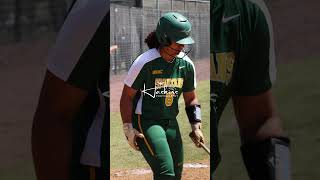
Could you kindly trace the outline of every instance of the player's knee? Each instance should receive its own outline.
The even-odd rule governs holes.
[[[151,169],[153,169],[154,177],[158,176],[159,177],[175,177],[175,170],[172,160],[166,159],[167,161],[158,162],[155,167]],[[161,155],[159,158],[161,159]]]
[[[175,180],[175,173],[173,167],[172,168],[167,166],[168,167],[162,166],[163,167],[159,169],[159,171],[154,172],[154,179],[157,180]]]
[[[244,162],[251,180],[290,180],[290,153],[289,149],[290,141],[288,138],[282,137],[273,137],[259,142],[247,144],[243,144],[241,147],[241,151]]]
[[[154,174],[154,180],[175,180],[175,176],[173,175],[165,175],[159,174],[161,175]]]

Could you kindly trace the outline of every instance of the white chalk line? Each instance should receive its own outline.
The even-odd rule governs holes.
[[[122,171],[116,172],[111,175],[114,176],[119,177],[123,176],[136,175],[143,175],[150,174],[152,173],[151,169],[143,168],[141,169],[137,169]],[[200,163],[186,163],[182,166],[186,169],[194,169],[205,168],[209,168],[209,165],[204,164]]]

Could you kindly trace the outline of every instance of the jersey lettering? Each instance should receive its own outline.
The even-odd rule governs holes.
[[[182,88],[183,84],[183,78],[156,78],[155,81],[155,86],[156,88],[171,87]]]
[[[212,53],[211,56],[213,63],[210,64],[211,72],[211,81],[217,81],[223,83],[227,85],[229,84],[232,76],[234,61],[235,63],[235,56],[233,52],[230,52],[226,53]]]

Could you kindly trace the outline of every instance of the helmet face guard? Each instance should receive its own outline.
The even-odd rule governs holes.
[[[177,44],[181,44],[185,45],[189,44],[193,44],[194,42],[190,35],[191,31],[191,25],[187,18],[180,14],[175,12],[171,12],[164,14],[160,19],[157,25],[156,34],[158,40],[161,46],[169,46],[172,42],[176,42]]]

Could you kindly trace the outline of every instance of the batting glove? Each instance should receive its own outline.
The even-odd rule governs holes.
[[[136,142],[136,138],[138,137],[139,138],[144,138],[144,135],[135,129],[133,128],[132,123],[124,123],[123,126],[123,130],[129,144],[132,148],[138,151],[139,151],[139,148]]]
[[[191,124],[192,132],[191,131],[189,135],[192,140],[195,144],[196,146],[200,148],[201,147],[200,143],[204,143],[204,138],[203,134],[201,130],[201,122],[196,122],[198,123]]]

